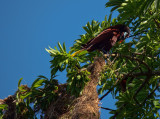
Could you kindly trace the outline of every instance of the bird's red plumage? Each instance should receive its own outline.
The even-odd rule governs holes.
[[[83,48],[84,49],[90,52],[91,52],[98,49],[99,50],[103,51],[108,52],[117,41],[118,40],[120,40],[123,36],[124,38],[124,32],[127,32],[128,33],[127,38],[129,35],[130,31],[128,27],[124,25],[115,25],[117,26],[112,26],[108,28],[103,31],[97,36],[94,38],[90,40],[85,44],[82,46]]]

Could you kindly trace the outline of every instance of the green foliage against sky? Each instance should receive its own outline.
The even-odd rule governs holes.
[[[68,62],[68,63],[66,68],[68,73],[73,71],[73,75],[68,75],[68,82],[70,89],[77,93],[82,91],[74,91],[76,85],[81,86],[83,90],[86,79],[80,76],[77,72],[81,69],[86,68],[89,64],[93,62],[93,58],[96,56],[100,56],[103,55],[96,51],[89,53],[85,51],[75,56],[75,58],[70,57],[70,54],[80,49],[81,45],[85,43],[90,39],[94,37],[107,27],[117,24],[125,24],[129,26],[131,30],[131,36],[129,42],[124,42],[121,44],[116,44],[109,53],[117,53],[122,55],[116,56],[110,56],[107,60],[106,69],[102,74],[99,82],[100,88],[98,91],[101,95],[104,91],[109,91],[115,96],[118,101],[116,102],[117,110],[115,111],[111,111],[113,117],[122,118],[155,118],[159,117],[158,111],[160,107],[159,104],[159,89],[160,67],[160,58],[159,60],[160,52],[160,4],[159,0],[150,0],[152,1],[144,0],[110,0],[106,5],[106,7],[112,7],[111,13],[117,10],[119,13],[119,17],[111,19],[111,15],[103,21],[101,23],[93,20],[90,24],[89,21],[83,28],[86,32],[86,34],[81,35],[80,38],[75,41],[75,43],[68,54],[66,53],[67,58],[62,61]],[[127,90],[122,93],[119,83],[123,80],[127,80]],[[48,50],[51,54],[55,53],[53,49]],[[55,56],[59,55],[57,53]],[[74,62],[73,64],[69,62]],[[80,80],[80,85],[79,85],[78,85]],[[58,52],[58,50],[55,51]]]
[[[106,63],[106,68],[102,73],[100,78],[99,85],[100,87],[98,91],[100,95],[101,94],[106,91],[107,91],[113,94],[113,97],[116,97],[117,101],[116,103],[117,109],[109,112],[114,115],[111,117],[122,118],[130,118],[151,119],[160,117],[158,111],[160,107],[159,99],[160,72],[160,0],[111,0],[106,3],[106,7],[112,7],[111,14],[114,14],[114,11],[118,10],[119,14],[118,18],[105,17],[104,21],[98,22],[94,20],[90,23],[88,22],[83,28],[87,33],[80,35],[79,39],[75,40],[75,43],[69,52],[66,51],[66,47],[64,42],[62,46],[59,42],[57,47],[46,49],[50,54],[52,58],[51,63],[51,79],[41,76],[37,79],[29,89],[23,85],[18,85],[19,89],[16,96],[17,102],[17,109],[20,114],[20,105],[29,110],[31,110],[24,114],[31,113],[35,116],[34,110],[30,107],[30,104],[34,104],[34,108],[37,111],[42,110],[42,112],[46,110],[47,106],[51,100],[56,100],[57,94],[52,90],[58,90],[58,84],[56,79],[54,79],[58,71],[63,72],[61,71],[67,70],[67,77],[68,91],[71,91],[72,94],[78,96],[80,95],[86,83],[90,80],[87,76],[91,73],[84,69],[93,62],[95,56],[103,56],[102,54],[96,51],[89,53],[86,51],[84,51],[74,57],[71,57],[71,54],[76,51],[80,50],[81,45],[85,43],[89,40],[93,38],[97,35],[102,31],[108,27],[117,24],[125,24],[129,26],[131,30],[131,37],[129,38],[129,42],[124,42],[121,44],[117,44],[111,49],[110,54],[114,54],[115,53],[120,55],[112,55],[107,58]],[[123,80],[127,80],[127,84],[126,91],[123,93],[119,83]],[[1,105],[0,109],[3,109],[7,106]],[[2,110],[0,112],[2,115]]]

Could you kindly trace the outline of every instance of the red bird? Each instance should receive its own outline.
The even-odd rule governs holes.
[[[129,37],[130,33],[130,31],[129,27],[121,24],[119,25],[112,26],[104,30],[98,35],[94,38],[88,41],[86,44],[82,45],[82,49],[81,50],[76,52],[72,54],[72,58],[73,57],[77,54],[83,51],[84,50],[88,50],[86,51],[91,52],[95,50],[99,50],[103,52],[104,54],[108,53],[108,52],[117,41],[124,40],[128,37]]]

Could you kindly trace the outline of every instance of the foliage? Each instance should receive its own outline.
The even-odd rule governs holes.
[[[113,114],[111,118],[142,118],[147,119],[156,118],[160,117],[158,112],[160,108],[159,97],[160,87],[159,89],[160,81],[160,0],[111,0],[106,3],[106,7],[112,7],[111,12],[113,13],[116,9],[119,13],[118,17],[112,19],[110,14],[109,18],[105,17],[104,21],[100,22],[94,20],[86,24],[83,28],[86,32],[86,34],[80,35],[80,38],[76,40],[73,46],[69,52],[66,51],[66,47],[64,42],[62,46],[59,42],[57,47],[47,49],[45,50],[51,54],[52,60],[50,61],[51,65],[51,78],[50,80],[43,76],[39,76],[33,83],[30,88],[25,85],[21,85],[21,78],[18,84],[18,90],[16,94],[16,102],[17,114],[25,116],[29,118],[36,117],[36,113],[40,111],[44,112],[53,100],[57,100],[58,81],[55,79],[57,72],[67,71],[67,90],[73,95],[77,96],[81,95],[84,87],[86,83],[90,80],[89,78],[90,72],[87,71],[87,67],[93,62],[95,56],[102,56],[102,54],[97,51],[89,53],[87,51],[83,51],[79,54],[74,57],[71,56],[72,53],[77,51],[81,49],[81,45],[85,43],[96,36],[105,29],[110,26],[117,24],[125,24],[129,26],[131,30],[131,36],[128,42],[118,43],[111,49],[110,54],[111,54],[106,60],[106,66],[104,71],[102,72],[99,83],[99,88],[98,92],[101,94],[107,91],[107,93],[99,99],[101,100],[110,93],[117,99],[116,105],[118,109],[114,110],[110,109],[110,113]],[[3,115],[3,110],[7,108],[7,105],[3,104],[4,105],[0,105],[0,114]],[[126,90],[122,92],[122,81],[126,81]]]
[[[72,95],[73,94],[77,96],[79,96],[79,95],[87,82],[89,81],[89,78],[86,76],[90,73],[86,70],[82,71],[80,70],[81,68],[80,63],[86,62],[85,61],[85,59],[83,59],[80,57],[76,59],[71,56],[70,51],[68,54],[66,51],[65,45],[63,42],[63,48],[60,43],[58,43],[59,49],[59,51],[56,46],[55,49],[50,48],[50,50],[46,49],[51,55],[52,58],[53,56],[53,60],[50,61],[52,65],[51,66],[52,70],[51,71],[51,76],[55,76],[58,70],[59,71],[61,72],[65,70],[67,71],[67,75],[68,79],[67,81],[68,87],[68,91],[70,91]]]
[[[123,54],[121,57],[116,58],[114,62],[111,58],[112,66],[112,72],[117,72],[116,79],[123,80],[127,80],[127,91],[123,93],[121,91],[117,97],[118,101],[116,103],[117,107],[117,111],[112,111],[113,117],[122,118],[158,118],[159,116],[158,112],[159,108],[159,104],[158,93],[159,92],[155,93],[156,90],[159,91],[160,65],[160,58],[159,60],[160,52],[160,36],[159,38],[160,30],[160,20],[159,22],[160,16],[160,0],[149,0],[151,1],[143,0],[110,0],[106,5],[106,7],[112,7],[111,11],[117,10],[120,13],[117,19],[119,23],[124,23],[130,26],[132,33],[132,40],[128,43],[121,44],[121,47],[113,49],[116,52]],[[114,93],[119,92],[119,86],[117,82],[117,88]],[[104,85],[101,89],[102,91],[108,89]]]
[[[21,85],[22,78],[19,80],[18,85],[18,90],[16,93],[15,99],[16,105],[17,117],[22,118],[36,118],[36,112],[37,114],[40,110],[42,112],[41,116],[43,116],[43,114],[46,110],[50,104],[53,100],[56,100],[57,96],[58,84],[57,80],[52,78],[50,80],[45,77],[41,75],[32,83],[32,85],[30,88],[26,85]],[[0,112],[2,112],[1,114],[3,114],[3,109],[4,111],[7,107],[6,108],[6,104],[2,104],[4,105],[0,105]],[[9,106],[8,104],[7,106]]]

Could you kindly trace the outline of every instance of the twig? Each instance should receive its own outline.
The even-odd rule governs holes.
[[[146,98],[144,99],[143,103],[140,104],[141,107],[146,102],[147,99],[149,99],[158,88],[160,86],[160,83],[157,84],[156,88],[150,93],[150,95],[147,96]],[[115,114],[112,119],[116,119],[116,117],[119,114],[117,110]],[[147,79],[145,80],[145,82],[141,85],[141,87],[137,90],[136,94],[138,93],[138,90],[140,90],[140,88],[143,88],[143,86],[142,85],[144,85],[146,82]],[[119,110],[122,110],[122,108],[123,108],[127,105],[126,103],[124,104],[119,108]],[[158,72],[156,71],[156,73],[153,73],[153,74],[160,74],[160,72]],[[136,99],[135,101],[136,101],[136,103],[138,103],[139,104],[139,102],[137,102],[137,99],[135,98]],[[136,95],[135,96],[136,96]]]
[[[137,97],[133,97],[136,103],[136,104],[140,106],[140,104],[136,98]]]
[[[117,84],[121,83],[119,81],[121,81],[117,79],[118,81],[116,81],[116,82],[113,87],[110,88],[107,93],[106,93],[101,97],[98,99],[101,100],[105,97],[115,88]],[[122,80],[127,78],[125,77],[132,76],[132,74],[131,73],[140,66],[138,64],[138,66],[134,68],[134,69],[123,77],[123,79],[120,80]],[[134,76],[135,75],[133,75],[133,76]],[[119,82],[120,83],[118,83],[118,82]]]
[[[132,60],[138,61],[139,63],[144,65],[144,67],[145,65],[148,70],[149,71],[151,71],[150,67],[144,62],[141,60],[135,57],[127,56],[128,55],[116,54],[110,54],[110,56],[115,56],[122,57]],[[105,53],[104,56],[105,57],[106,57]]]
[[[142,32],[144,32],[143,33],[148,31],[149,30],[145,30],[143,31],[141,32],[133,35],[128,36],[131,37],[132,37],[142,34]]]
[[[154,76],[158,75],[156,76],[160,75],[160,71],[155,71],[151,72],[144,72],[132,73],[128,75],[129,74],[123,74],[126,75],[129,77],[133,77],[144,76],[151,75],[149,76]]]
[[[147,100],[148,99],[154,94],[154,93],[158,88],[160,85],[160,83],[158,83],[156,87],[144,100],[141,104],[142,106]]]
[[[118,111],[119,109],[121,112],[122,108],[123,108],[128,104],[123,104],[116,112],[112,118],[113,119],[115,119],[118,114],[119,114]]]
[[[109,89],[107,93],[106,93],[101,97],[98,99],[101,100],[111,92],[115,87],[115,85]]]
[[[160,23],[156,20],[158,19],[153,18],[154,21],[158,28],[160,28]],[[150,15],[154,15],[153,14],[150,10],[149,13]]]
[[[154,19],[154,21],[156,24],[159,29],[160,27],[160,23],[156,20],[158,19]]]
[[[138,93],[148,81],[149,80],[151,76],[156,75],[160,75],[160,71],[158,71],[152,72],[150,68],[146,63],[135,57],[125,56],[127,55],[114,54],[110,54],[110,56],[112,56],[121,57],[119,56],[127,58],[131,60],[135,60],[139,62],[140,64],[131,71],[128,73],[124,75],[123,79],[126,79],[128,77],[134,77],[132,78],[139,76],[149,76],[139,88],[136,92],[134,96],[134,98],[138,105],[140,103],[136,101],[136,98],[135,98]],[[143,72],[133,73],[131,73],[141,65],[142,64],[149,70],[147,72]],[[106,96],[113,90],[120,80],[118,80],[114,86],[108,90],[108,92],[98,99],[101,100]],[[104,56],[105,58],[105,53]]]
[[[101,106],[99,107],[106,110],[115,111],[117,111],[109,108],[101,107]]]
[[[156,72],[152,72],[152,75],[160,75],[160,71],[154,71]]]
[[[149,80],[151,77],[151,75],[148,75],[141,86],[138,88],[133,97],[134,99],[140,91]]]

